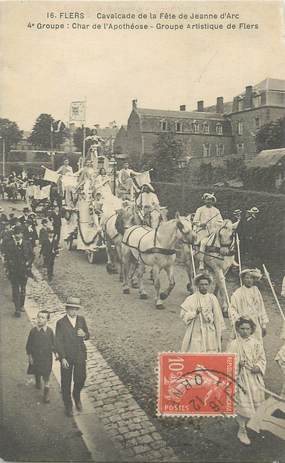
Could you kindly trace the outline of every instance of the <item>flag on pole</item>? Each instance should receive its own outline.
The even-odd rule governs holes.
[[[60,176],[58,173],[50,169],[46,168],[45,167],[45,171],[43,179],[54,183],[57,183]]]
[[[76,102],[72,102],[70,106],[70,121],[76,121],[85,122],[85,105],[86,105],[85,101],[78,101]]]

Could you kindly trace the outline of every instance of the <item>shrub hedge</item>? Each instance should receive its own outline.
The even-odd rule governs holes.
[[[256,256],[258,261],[266,263],[273,260],[277,263],[282,265],[285,257],[285,195],[245,190],[239,190],[231,188],[221,188],[185,185],[183,202],[183,189],[181,184],[177,183],[168,183],[156,182],[154,185],[159,197],[161,205],[167,206],[169,211],[169,218],[173,217],[177,210],[182,214],[187,214],[193,212],[203,204],[201,198],[204,192],[208,191],[214,192],[217,198],[217,206],[220,210],[224,218],[231,218],[232,212],[236,209],[246,210],[255,205],[260,211],[252,228],[252,236],[247,236],[247,244],[251,251],[250,253]],[[285,261],[283,270],[285,272]]]

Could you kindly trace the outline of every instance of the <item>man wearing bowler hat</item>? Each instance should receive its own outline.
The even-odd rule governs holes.
[[[72,407],[73,408],[71,392],[72,375],[74,385],[72,394],[77,411],[82,411],[82,406],[80,396],[81,391],[84,385],[86,378],[86,365],[87,353],[84,341],[89,339],[89,331],[84,317],[77,314],[78,310],[81,308],[80,299],[76,297],[68,297],[66,304],[66,315],[57,322],[56,329],[56,349],[58,353],[61,364],[61,389],[67,417],[73,415]]]

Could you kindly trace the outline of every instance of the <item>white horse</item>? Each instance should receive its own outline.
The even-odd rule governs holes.
[[[233,223],[227,218],[216,232],[203,240],[204,256],[204,263],[207,271],[213,275],[216,286],[215,292],[219,293],[220,301],[224,315],[227,314],[228,307],[225,284],[225,276],[235,261],[235,233],[239,223],[239,221]],[[194,274],[193,263],[197,269],[198,267],[200,250],[198,249],[194,252],[193,259],[191,255],[193,250],[187,243],[183,243],[182,248],[182,257],[185,264],[187,273],[189,278],[189,283],[188,288],[192,293],[193,289]]]
[[[163,308],[162,300],[167,298],[175,285],[174,274],[174,265],[176,257],[176,250],[175,248],[177,241],[182,240],[190,244],[194,242],[195,238],[195,234],[192,229],[192,225],[190,221],[180,217],[179,213],[176,213],[175,219],[165,222],[161,222],[156,229],[146,226],[134,226],[129,228],[124,234],[121,247],[123,271],[123,290],[124,294],[130,293],[129,284],[129,278],[138,266],[137,274],[139,285],[139,294],[141,299],[147,299],[147,294],[144,288],[143,277],[145,266],[150,266],[153,271],[153,277],[156,294],[155,301],[157,310]],[[166,271],[169,283],[168,288],[164,291],[160,293],[160,273],[163,268]]]
[[[116,262],[116,257],[119,262],[120,266],[120,274],[122,277],[121,252],[121,244],[124,232],[130,227],[135,224],[140,224],[140,219],[137,214],[135,205],[131,203],[125,207],[123,207],[110,215],[105,215],[101,220],[101,224],[104,235],[106,246],[107,260],[106,269],[108,273],[118,273],[115,262]],[[115,257],[113,248],[115,248],[116,255]]]

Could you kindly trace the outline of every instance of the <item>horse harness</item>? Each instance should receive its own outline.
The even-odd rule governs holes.
[[[144,226],[139,225],[132,229],[129,233],[125,241],[122,241],[122,244],[124,244],[130,248],[135,249],[139,254],[139,255],[138,259],[142,259],[141,260],[145,265],[145,263],[142,256],[144,254],[160,254],[165,255],[167,256],[176,254],[176,250],[174,249],[169,249],[157,247],[157,238],[158,230],[160,226],[160,222],[154,232],[154,245],[153,247],[143,251],[140,248],[141,243],[145,236],[154,230],[151,228],[147,228]],[[134,232],[140,228],[144,228],[146,232],[140,237],[137,247],[133,246],[129,243],[130,237],[133,233]],[[181,223],[177,224],[178,227],[183,236],[185,234],[182,229],[184,225],[180,224]],[[182,225],[182,227],[179,227],[179,225]]]
[[[208,256],[217,258],[222,260],[223,258],[220,254],[221,247],[217,242],[219,237],[220,237],[220,233],[223,228],[226,228],[224,224],[214,235],[214,239],[212,243],[208,245],[209,244],[206,244],[205,250],[208,252],[203,252],[199,250],[199,252],[203,254]],[[227,256],[232,256],[236,253],[235,252],[234,248],[236,240],[236,235],[234,231],[231,244],[228,246],[221,246],[223,247],[228,247],[229,249],[229,253],[228,251]],[[218,256],[213,256],[208,253],[216,253],[220,255]],[[213,235],[210,235],[207,243],[211,240]]]

